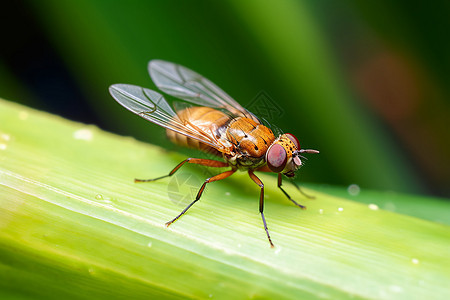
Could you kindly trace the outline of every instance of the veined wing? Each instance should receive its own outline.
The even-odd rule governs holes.
[[[154,91],[138,86],[126,84],[114,84],[109,87],[109,92],[116,101],[130,111],[151,122],[163,127],[197,140],[210,146],[220,151],[222,147],[216,140],[213,133],[201,132],[197,130],[179,118],[176,113],[167,102],[162,95]]]
[[[211,81],[199,74],[183,66],[162,60],[153,60],[149,62],[148,69],[151,77],[156,86],[161,90],[170,95],[201,106],[206,106],[218,109],[222,109],[231,113],[231,115],[248,117],[260,123],[257,117],[247,110]]]

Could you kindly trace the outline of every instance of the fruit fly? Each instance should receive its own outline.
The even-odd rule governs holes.
[[[222,158],[222,161],[209,159],[195,158],[187,158],[180,163],[167,175],[152,179],[135,179],[135,182],[149,182],[171,176],[187,163],[220,168],[227,167],[231,169],[206,179],[200,188],[195,199],[179,214],[165,225],[168,226],[177,220],[200,199],[207,184],[227,178],[238,170],[247,171],[251,179],[260,187],[259,210],[267,237],[271,246],[273,245],[264,215],[264,183],[253,173],[257,171],[278,173],[278,186],[290,201],[300,208],[306,208],[293,200],[290,196],[282,187],[282,175],[292,178],[297,170],[302,166],[302,153],[320,153],[316,150],[301,149],[298,139],[292,134],[286,133],[275,136],[272,130],[253,114],[243,107],[212,82],[199,74],[180,65],[160,60],[151,60],[148,66],[149,73],[156,86],[162,91],[184,101],[184,106],[178,109],[171,106],[160,93],[139,86],[124,84],[113,84],[109,89],[111,95],[116,101],[127,109],[145,119],[165,128],[169,139],[179,145],[186,146],[214,154]]]

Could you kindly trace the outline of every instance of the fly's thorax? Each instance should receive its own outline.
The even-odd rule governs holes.
[[[265,162],[264,156],[262,157],[257,158],[246,155],[239,153],[234,153],[230,155],[228,155],[224,154],[223,156],[226,162],[227,161],[233,168],[237,169],[242,170],[256,169],[263,166]]]
[[[226,139],[235,146],[237,154],[240,154],[244,157],[260,158],[264,156],[268,148],[273,142],[275,139],[273,132],[267,127],[261,124],[257,123],[252,119],[243,117],[239,117],[232,120],[228,125],[226,132]]]

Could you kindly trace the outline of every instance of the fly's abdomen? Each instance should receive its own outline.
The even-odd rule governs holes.
[[[219,129],[226,125],[230,121],[230,117],[221,111],[208,107],[190,107],[177,112],[179,119],[183,122],[185,126],[193,128],[197,132],[203,133],[208,136],[214,137],[216,139],[220,139]],[[212,147],[197,140],[171,130],[167,130],[166,133],[169,139],[174,143],[178,145],[201,150],[202,151],[212,153],[218,155],[222,155],[219,151]]]

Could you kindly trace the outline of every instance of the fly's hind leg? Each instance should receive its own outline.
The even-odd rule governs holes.
[[[178,164],[168,175],[166,175],[151,179],[137,179],[133,180],[137,183],[140,182],[150,182],[154,181],[171,176],[176,172],[186,163],[197,164],[210,167],[229,167],[228,163],[214,160],[206,159],[191,158],[187,158],[187,159]]]

